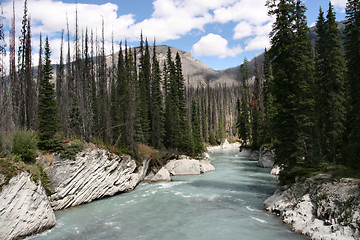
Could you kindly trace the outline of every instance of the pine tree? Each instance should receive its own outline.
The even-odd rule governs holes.
[[[71,108],[69,114],[69,124],[70,132],[71,136],[75,136],[79,137],[82,136],[83,131],[82,128],[82,118],[80,110],[77,99],[77,96],[74,96]]]
[[[345,163],[352,167],[359,169],[360,155],[360,105],[360,70],[359,66],[360,56],[360,2],[357,0],[348,0],[346,8],[346,18],[347,18],[345,31],[346,35],[345,50],[346,48],[347,66],[348,70],[347,81],[348,88],[347,90],[349,97],[347,120],[347,143],[344,152],[344,159]]]
[[[55,95],[54,84],[49,81],[52,79],[52,67],[50,57],[51,52],[49,44],[48,37],[46,37],[44,49],[45,56],[43,68],[42,77],[40,84],[39,95],[39,112],[38,116],[39,120],[39,140],[38,144],[40,149],[47,150],[54,150],[57,146],[58,142],[55,142],[54,137],[58,131],[59,125],[58,111],[56,103]]]
[[[237,125],[239,136],[243,141],[245,143],[250,139],[251,131],[250,133],[249,111],[249,89],[247,83],[248,77],[249,79],[250,70],[247,59],[245,58],[243,63],[240,67],[241,77],[242,75],[241,99],[238,103],[238,114]]]
[[[182,65],[180,56],[178,52],[177,52],[175,60],[175,89],[177,97],[175,98],[177,99],[176,106],[178,107],[179,117],[177,127],[178,127],[177,131],[179,135],[180,144],[179,149],[192,154],[194,145],[192,136],[191,131],[190,121],[187,108],[186,109],[186,104],[184,84],[184,78],[182,72]]]
[[[192,130],[192,136],[194,143],[194,145],[193,150],[194,154],[200,154],[204,152],[204,147],[201,136],[201,131],[199,115],[200,115],[199,107],[198,102],[194,101],[192,103],[192,112],[191,116],[192,116],[191,122]]]
[[[150,90],[151,69],[150,56],[148,43],[146,40],[146,45],[144,50],[144,43],[143,38],[141,33],[140,46],[140,59],[139,80],[139,84],[138,88],[139,90],[138,94],[137,117],[136,133],[137,137],[137,141],[143,143],[149,143],[150,137],[150,128],[151,124],[150,109],[150,96],[151,88]]]
[[[218,124],[216,134],[216,139],[218,143],[222,143],[225,137],[224,124],[223,111],[221,107],[220,110],[220,111],[218,115]]]
[[[305,8],[301,1],[287,0],[280,0],[279,2],[271,1],[267,3],[270,15],[274,15],[276,19],[271,35],[271,42],[272,46],[269,52],[272,62],[273,78],[272,82],[271,93],[274,98],[275,114],[273,120],[273,126],[276,139],[275,149],[276,151],[276,161],[289,167],[294,167],[300,159],[305,159],[305,162],[309,162],[313,152],[313,147],[311,141],[313,123],[314,102],[311,90],[313,89],[313,72],[314,72],[312,48],[310,42],[305,14]]]
[[[167,61],[166,66],[164,74],[165,100],[165,143],[167,148],[176,148],[179,146],[180,138],[179,139],[180,129],[179,123],[180,115],[178,105],[178,95],[176,79],[176,71],[175,64],[172,59],[170,46],[167,52]]]
[[[272,143],[274,138],[274,134],[272,125],[275,113],[274,99],[272,93],[272,87],[273,81],[271,63],[268,51],[265,49],[263,66],[264,72],[264,88],[263,92],[264,96],[263,102],[264,100],[264,122],[263,126],[264,132],[264,142],[267,143]]]
[[[161,72],[159,62],[156,56],[156,47],[154,41],[153,52],[152,69],[151,92],[151,109],[152,114],[151,115],[152,119],[151,124],[151,143],[154,148],[160,149],[164,147],[164,143],[163,143],[165,131],[164,126],[164,117],[163,100],[163,96],[161,90]]]
[[[323,13],[321,9],[320,10],[317,26],[318,39],[316,44],[317,58],[316,64],[317,68],[318,103],[317,104],[320,113],[319,120],[319,131],[321,139],[321,147],[320,151],[327,161],[332,163],[336,162],[338,152],[344,130],[345,114],[345,90],[344,86],[345,76],[345,61],[344,52],[341,43],[340,35],[335,18],[335,14],[333,10],[333,6],[329,2],[329,8],[326,21],[324,21]]]

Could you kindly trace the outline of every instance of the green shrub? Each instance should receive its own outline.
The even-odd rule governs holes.
[[[62,147],[62,151],[61,149],[60,152],[61,157],[68,159],[74,160],[76,156],[77,153],[83,150],[84,146],[82,141],[79,139],[75,139],[68,142],[63,143]]]
[[[33,162],[35,162],[35,158],[37,157],[36,149],[37,151],[37,137],[35,133],[30,131],[22,130],[18,130],[14,132],[13,141],[12,152],[14,155],[18,155],[21,159],[23,161],[28,163]]]

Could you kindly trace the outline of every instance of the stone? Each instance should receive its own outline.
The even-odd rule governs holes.
[[[279,175],[281,170],[283,169],[279,166],[278,165],[274,165],[272,169],[271,170],[270,174],[273,175]]]
[[[359,203],[360,195],[360,190],[356,180],[342,179],[339,181],[325,182],[320,179],[325,176],[320,176],[317,178],[310,178],[303,183],[295,183],[292,187],[285,189],[279,189],[270,197],[264,203],[264,208],[269,211],[281,217],[285,223],[290,224],[293,230],[308,236],[312,239],[331,240],[340,239],[344,240],[359,239],[360,219],[360,207]]]
[[[163,167],[154,175],[156,176],[152,177],[150,181],[153,182],[166,181],[170,181],[173,179],[171,179],[169,171],[164,167]]]
[[[22,172],[22,173],[10,179],[9,183],[3,187],[0,193],[0,239],[9,240],[22,238],[26,236],[32,235],[53,227],[56,223],[55,215],[47,197],[44,189],[40,182],[36,184],[30,179],[31,175],[26,172]]]
[[[205,158],[201,160],[196,160],[191,158],[187,156],[179,156],[179,159],[175,160],[170,160],[165,166],[165,167],[171,175],[175,176],[180,175],[198,175],[207,172],[212,171],[216,170],[215,169],[211,163],[209,158]]]
[[[200,172],[203,173],[209,172],[211,171],[215,171],[215,167],[212,165],[210,161],[205,159],[206,160],[200,160]]]
[[[249,158],[250,161],[258,161],[259,159],[259,151],[257,150],[251,150],[251,152]]]
[[[58,158],[54,158],[54,164],[45,170],[54,184],[54,193],[50,197],[51,206],[54,210],[58,210],[70,207],[75,206],[108,196],[112,196],[118,193],[131,191],[143,180],[149,167],[149,160],[144,161],[142,166],[137,166],[135,160],[131,159],[128,155],[119,156],[103,149],[89,149],[82,152],[78,153],[75,160],[69,160]]]
[[[272,150],[266,147],[262,147],[260,150],[258,163],[256,164],[260,167],[267,168],[272,168],[274,164],[275,153],[274,150]]]
[[[201,174],[200,167],[200,162],[197,160],[192,159],[188,159],[184,158],[186,159],[174,160],[170,160],[165,166],[165,167],[169,172],[170,174],[174,176],[181,175],[197,175]]]

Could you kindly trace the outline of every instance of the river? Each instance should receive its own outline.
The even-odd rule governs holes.
[[[56,212],[57,223],[55,227],[40,234],[27,238],[37,240],[41,239],[52,240],[64,239],[95,240],[119,239],[134,240],[138,239],[157,240],[183,240],[187,239],[204,240],[255,240],[264,239],[288,240],[307,239],[303,236],[292,232],[287,225],[282,224],[280,219],[262,210],[262,202],[276,190],[276,178],[269,174],[270,170],[257,167],[256,163],[248,160],[249,154],[245,151],[239,153],[237,148],[229,150],[220,150],[210,154],[216,171],[197,176],[184,176],[174,177],[174,182],[149,183],[143,182],[132,192],[111,197],[80,206]]]

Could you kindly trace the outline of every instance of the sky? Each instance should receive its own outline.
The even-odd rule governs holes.
[[[249,60],[262,52],[270,46],[269,35],[274,20],[267,14],[268,10],[265,6],[266,0],[130,0],[111,0],[107,1],[93,0],[28,0],[28,9],[31,20],[33,63],[37,65],[38,61],[39,41],[40,32],[43,36],[48,36],[52,53],[52,62],[57,64],[60,54],[61,32],[66,29],[66,24],[68,19],[71,34],[75,33],[75,10],[77,5],[79,28],[82,32],[87,28],[93,31],[95,35],[101,36],[102,19],[104,21],[105,50],[108,55],[111,51],[111,42],[112,36],[117,48],[120,41],[127,41],[129,46],[138,46],[141,30],[152,46],[154,38],[158,45],[168,45],[191,53],[195,59],[199,60],[216,70],[220,70],[240,65],[246,57]],[[324,11],[328,10],[328,0],[304,0],[307,11],[308,26],[314,26],[321,6]],[[8,44],[8,30],[12,16],[12,0],[1,0],[5,20],[5,39]],[[15,0],[16,22],[17,35],[20,31],[23,11],[23,0]],[[332,0],[339,21],[345,19],[345,7],[347,0]]]

